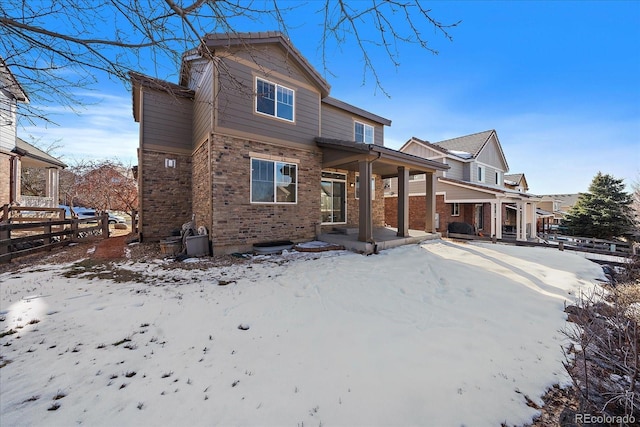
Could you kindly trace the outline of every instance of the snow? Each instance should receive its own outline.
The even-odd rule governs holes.
[[[90,270],[71,265],[45,265],[0,275],[0,328],[19,332],[0,338],[0,367],[0,425],[321,425],[410,425],[489,426],[528,423],[538,412],[525,404],[525,395],[538,403],[549,386],[569,383],[562,365],[564,304],[605,276],[599,266],[572,253],[550,249],[439,241],[391,249],[369,257],[342,251],[311,253],[289,252],[210,269],[163,269],[165,261],[115,263],[112,272],[129,280],[122,282],[90,277]],[[56,401],[61,407],[48,411]]]

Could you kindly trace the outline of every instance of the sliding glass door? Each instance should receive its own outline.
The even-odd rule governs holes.
[[[321,184],[321,222],[326,224],[339,223],[346,223],[346,175],[330,172],[323,172]]]

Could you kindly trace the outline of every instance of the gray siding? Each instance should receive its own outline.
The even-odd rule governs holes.
[[[480,165],[474,162],[471,167],[471,172],[473,177],[472,181],[489,185],[497,185],[502,187],[503,183],[496,182],[496,178],[495,174],[498,169],[485,165]],[[483,166],[484,168],[485,177],[484,181],[480,181],[478,178],[478,166]]]
[[[322,116],[321,121],[321,137],[332,139],[337,139],[349,141],[354,141],[355,137],[355,121],[367,124],[374,127],[374,144],[379,145],[384,145],[384,126],[361,117],[351,112],[345,111],[336,107],[322,103],[321,112]]]
[[[404,152],[427,159],[431,159],[435,157],[441,158],[444,155],[440,152],[420,144],[412,143],[406,147],[403,151]]]
[[[141,140],[145,146],[149,144],[181,150],[191,150],[192,101],[184,98],[179,98],[163,92],[144,90],[142,100],[143,104],[141,126],[142,136]]]
[[[16,114],[15,112],[16,108],[15,101],[11,98],[7,97],[4,92],[0,90],[0,151],[9,152],[15,148],[16,144]]]
[[[446,177],[448,178],[460,180],[468,180],[468,175],[465,179],[465,168],[466,164],[465,163],[448,158],[447,163],[450,167],[450,169],[446,171]]]
[[[446,191],[446,201],[449,202],[453,200],[479,200],[486,199],[489,197],[486,193],[468,188],[463,188],[443,183],[437,183],[437,191],[440,192]]]
[[[502,156],[498,147],[498,143],[496,139],[492,136],[491,138],[480,152],[478,155],[477,160],[478,161],[499,170],[506,171],[506,166],[502,160]]]
[[[212,115],[214,99],[213,90],[213,85],[214,81],[213,76],[213,66],[210,61],[205,68],[202,63],[198,65],[201,75],[198,83],[193,104],[193,146],[194,148],[209,136],[212,129]]]
[[[320,97],[319,91],[311,90],[309,81],[301,81],[297,83],[289,78],[282,78],[278,73],[303,78],[303,74],[295,69],[293,65],[286,65],[287,61],[280,49],[272,49],[273,54],[262,68],[252,63],[248,64],[234,61],[229,58],[221,59],[217,98],[218,114],[216,125],[238,132],[298,143],[313,145],[315,137],[319,135]],[[274,83],[280,84],[295,91],[294,106],[294,122],[287,121],[256,113],[254,92],[255,76],[262,78]],[[267,71],[271,66],[275,67],[274,72]],[[261,58],[252,58],[256,60]]]

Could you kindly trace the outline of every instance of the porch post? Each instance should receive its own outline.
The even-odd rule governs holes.
[[[490,224],[490,235],[491,237],[495,236],[497,227],[497,206],[496,202],[490,202],[491,217]]]
[[[516,202],[516,240],[523,240],[522,236],[523,234],[522,227],[523,229],[523,220],[522,216],[523,210],[523,206],[521,201],[517,201],[519,202]]]
[[[58,192],[59,180],[59,172],[57,168],[48,168],[46,171],[45,193],[46,192],[45,196],[53,199],[53,206],[57,206],[59,202],[58,198],[59,190]]]
[[[397,235],[401,237],[408,237],[409,221],[409,171],[406,167],[398,166],[398,181],[397,214],[398,221],[397,226]]]
[[[434,173],[425,173],[426,189],[425,193],[426,205],[426,214],[425,231],[431,233],[436,233],[435,223],[436,201],[436,178]]]
[[[502,225],[503,221],[502,217],[503,207],[501,200],[497,200],[496,221],[496,228],[495,235],[498,240],[502,239]]]
[[[359,163],[359,232],[358,241],[369,242],[373,240],[373,225],[372,212],[371,189],[372,166],[370,162],[362,159]]]

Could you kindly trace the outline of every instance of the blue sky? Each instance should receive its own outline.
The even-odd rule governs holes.
[[[332,87],[331,96],[355,105],[392,120],[392,124],[385,132],[385,145],[397,149],[412,136],[433,142],[491,129],[496,129],[512,173],[525,173],[533,194],[553,194],[586,191],[594,175],[599,171],[624,179],[627,185],[640,181],[640,1],[613,2],[519,2],[428,2],[434,17],[443,22],[463,21],[450,31],[452,42],[426,27],[425,34],[439,54],[434,55],[414,45],[405,44],[398,46],[400,67],[394,67],[380,48],[369,49],[387,97],[376,87],[371,73],[364,74],[357,48],[349,38],[344,45],[330,48],[329,73],[324,71],[318,46],[322,32],[319,15],[311,13],[319,7],[312,1],[288,16],[288,22],[295,22],[289,30],[292,42],[325,77]],[[60,127],[19,127],[19,136],[29,140],[29,134],[40,139],[41,145],[59,138],[63,146],[56,153],[66,160],[116,158],[126,163],[137,164],[138,127],[132,116],[130,91],[124,84],[103,78],[96,90],[77,92],[91,103],[81,115],[50,108]],[[263,31],[277,28],[272,22],[239,22],[237,28],[242,31]],[[137,71],[176,82],[176,71],[167,66],[160,67],[166,74],[157,75],[154,66]]]

